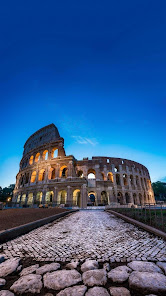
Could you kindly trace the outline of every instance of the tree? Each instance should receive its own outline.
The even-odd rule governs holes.
[[[10,184],[9,186],[2,189],[2,187],[0,187],[0,201],[3,202],[7,202],[9,198],[12,199],[14,187],[15,187],[15,184]]]
[[[152,187],[154,192],[155,198],[158,200],[166,200],[166,184],[162,182],[158,181],[153,183],[152,182]]]

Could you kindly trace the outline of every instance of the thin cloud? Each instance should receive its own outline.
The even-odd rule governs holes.
[[[75,138],[76,142],[80,144],[85,145],[89,144],[93,146],[96,146],[98,143],[95,138],[87,138],[79,136],[73,136],[71,137]]]

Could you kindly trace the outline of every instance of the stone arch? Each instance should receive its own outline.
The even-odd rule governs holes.
[[[120,174],[116,174],[116,183],[117,185],[121,185],[120,178]]]
[[[67,170],[68,170],[66,165],[63,165],[60,169],[60,173],[59,174],[60,178],[67,178]]]
[[[88,179],[96,179],[96,173],[94,169],[89,169],[87,175]]]
[[[33,164],[34,156],[32,155],[29,160],[29,164],[32,165]]]
[[[116,173],[119,172],[119,166],[115,166],[114,169],[115,174]]]
[[[113,183],[113,173],[112,172],[108,172],[107,177],[107,179]]]
[[[66,190],[62,190],[58,192],[58,196],[57,203],[60,204],[66,204],[67,198],[67,194]]]
[[[42,156],[43,160],[47,160],[48,158],[48,150],[46,150],[44,151]]]
[[[24,205],[26,202],[26,194],[23,194],[21,197],[21,205]]]
[[[16,199],[16,203],[20,203],[21,199],[21,194],[18,194],[17,198]]]
[[[45,177],[45,169],[41,169],[39,172],[38,179],[38,181],[44,181]]]
[[[140,183],[139,185],[139,179],[137,175],[136,178],[136,184],[139,188]]]
[[[126,192],[125,195],[126,203],[128,203],[126,204],[131,203],[131,201],[130,196],[128,192]]]
[[[96,203],[96,192],[94,191],[90,191],[88,194],[88,201],[87,205],[92,206],[94,206]]]
[[[133,201],[136,206],[137,203],[137,197],[136,193],[133,193]]]
[[[38,162],[40,159],[40,153],[38,152],[35,157],[35,162]]]
[[[139,193],[139,200],[140,204],[143,204],[142,195],[143,194]]]
[[[42,201],[43,193],[40,191],[41,192],[37,192],[34,202],[34,204],[39,205],[43,202]]]
[[[130,175],[130,183],[133,187],[134,184],[133,175]]]
[[[45,199],[45,203],[49,205],[53,205],[52,204],[54,193],[53,191],[47,191],[46,194]]]
[[[120,191],[119,193],[118,191],[117,198],[118,204],[119,202],[122,206],[123,202],[123,195]]]
[[[58,147],[57,149],[56,147],[52,149],[51,152],[51,156],[52,158],[56,158],[58,155]]]
[[[110,204],[109,203],[108,194],[106,191],[102,191],[101,194],[101,204],[106,205]]]
[[[123,174],[123,182],[124,186],[127,186],[128,184],[127,174]]]
[[[34,183],[36,179],[36,171],[33,171],[31,177],[31,183]]]
[[[101,172],[101,179],[104,180],[105,180],[105,177],[103,172]]]
[[[76,206],[81,207],[81,193],[80,189],[75,189],[73,192],[73,206]]]
[[[49,180],[54,179],[55,179],[56,175],[56,171],[55,168],[51,168],[49,169],[48,178]]]
[[[77,173],[77,177],[83,178],[84,174],[83,176],[83,171],[81,170],[80,169]]]
[[[28,194],[27,205],[31,206],[33,203],[33,193],[30,193]]]

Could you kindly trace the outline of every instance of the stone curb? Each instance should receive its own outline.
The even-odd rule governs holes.
[[[4,243],[15,238],[19,236],[27,233],[30,231],[42,226],[67,215],[79,211],[77,210],[72,210],[64,212],[54,215],[32,222],[16,227],[0,232],[0,244]]]
[[[124,220],[141,228],[157,236],[162,237],[165,241],[166,239],[166,233],[155,228],[151,226],[149,226],[145,224],[134,219],[128,217],[122,214],[115,212],[117,211],[110,210],[106,210],[106,212],[108,212]]]

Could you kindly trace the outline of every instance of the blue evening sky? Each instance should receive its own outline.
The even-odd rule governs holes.
[[[65,140],[65,147],[67,155],[72,154],[78,159],[95,156],[107,156],[127,158],[137,161],[145,165],[149,170],[153,181],[166,179],[166,135],[165,131],[166,123],[166,0],[152,0],[118,0],[58,1],[54,0],[12,1],[7,0],[1,1],[0,10],[0,71],[1,133],[0,156],[0,186],[4,187],[15,182],[15,176],[18,171],[25,141],[35,131],[48,124],[53,123],[58,127],[60,134]]]

